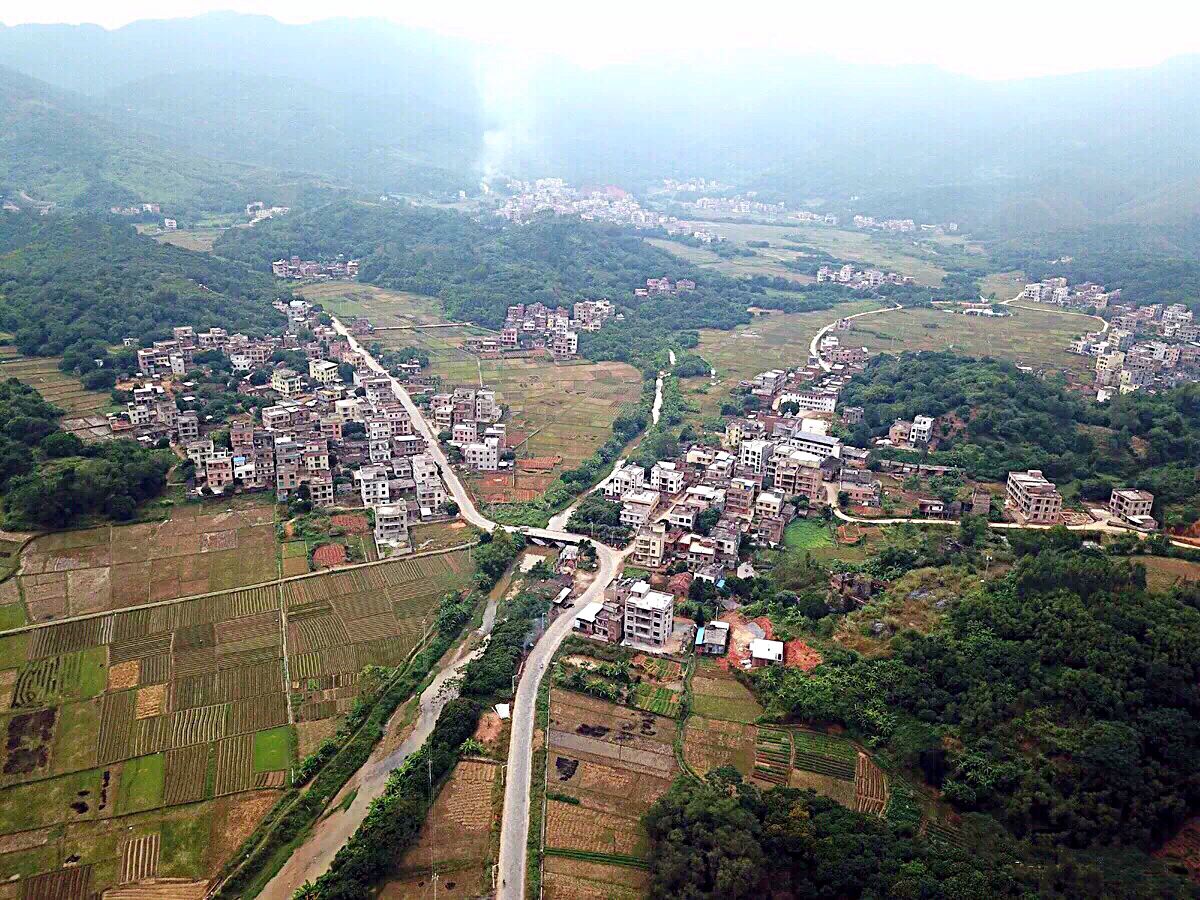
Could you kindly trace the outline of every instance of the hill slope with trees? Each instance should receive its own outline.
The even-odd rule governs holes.
[[[215,326],[256,335],[282,325],[283,317],[270,305],[279,291],[270,276],[231,261],[162,244],[137,234],[132,226],[88,217],[47,216],[0,213],[0,329],[12,332],[19,350],[32,355],[57,355],[79,349],[105,356],[105,345],[118,344],[128,335],[145,342],[170,337],[172,326],[190,324],[204,329]]]

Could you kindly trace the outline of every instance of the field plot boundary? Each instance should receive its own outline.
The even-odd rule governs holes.
[[[84,613],[55,620],[33,623],[1,631],[0,637],[37,631],[78,622],[84,622],[137,611],[157,609],[182,603],[238,593],[260,588],[269,588],[306,579],[329,575],[329,571],[317,571],[241,586],[234,588],[183,596],[124,607],[118,609]],[[414,554],[364,562],[340,568],[335,571],[340,574],[372,567],[391,565],[422,558],[447,554],[470,549],[478,545],[478,540],[449,547],[433,549]]]

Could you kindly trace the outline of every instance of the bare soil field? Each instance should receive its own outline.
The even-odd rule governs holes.
[[[493,827],[502,806],[501,769],[498,763],[469,759],[458,763],[450,778],[441,789],[415,843],[404,855],[397,867],[398,876],[383,886],[379,896],[389,898],[414,898],[432,895],[432,877],[435,872],[439,879],[438,891],[445,896],[479,896],[490,891],[490,862],[493,856]],[[453,888],[447,887],[447,882],[455,883]]]
[[[684,738],[684,755],[689,765],[700,775],[723,765],[732,765],[746,777],[753,772],[755,753],[755,726],[694,715],[687,720]]]
[[[675,726],[672,720],[556,688],[551,690],[546,778],[547,808],[545,847],[560,854],[582,853],[599,855],[588,862],[633,862],[644,859],[649,848],[640,820],[651,804],[667,790],[677,770],[673,749]],[[569,873],[560,869],[555,889],[559,896],[568,896]]]
[[[549,900],[633,900],[646,896],[649,886],[648,872],[640,868],[549,855],[545,857],[543,880],[544,896]]]
[[[54,533],[35,538],[21,553],[19,577],[29,621],[38,622],[65,616],[105,611],[269,581],[277,577],[273,506],[243,502],[224,508],[195,505],[176,507],[165,521]]]

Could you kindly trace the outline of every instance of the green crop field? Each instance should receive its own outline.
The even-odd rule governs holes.
[[[392,291],[370,285],[349,281],[333,281],[297,287],[296,293],[313,303],[320,303],[331,313],[338,316],[364,316],[377,327],[439,323],[445,321],[440,302],[435,298],[406,292]]]
[[[1067,347],[1072,339],[1087,330],[1095,330],[1099,324],[1097,320],[1049,308],[1041,309],[1019,307],[1013,304],[1011,317],[997,318],[967,316],[940,309],[920,308],[891,311],[853,321],[850,331],[838,333],[843,345],[867,347],[872,352],[896,353],[919,350],[948,350],[968,356],[991,356],[1038,369],[1065,370],[1079,377],[1089,375],[1094,365],[1090,358],[1067,353]]]
[[[162,752],[126,761],[121,770],[119,798],[116,811],[119,816],[154,808],[161,804],[163,795],[165,771],[165,758]]]
[[[257,732],[254,737],[253,759],[255,772],[277,771],[287,769],[291,763],[291,741],[290,730],[286,725],[268,730]]]
[[[790,550],[802,549],[806,550],[830,546],[832,542],[829,532],[829,525],[820,519],[795,519],[787,526],[784,533],[784,546]]]
[[[848,260],[911,276],[921,285],[939,286],[949,263],[980,262],[979,252],[961,238],[923,234],[892,235],[856,229],[847,229],[798,223],[779,225],[719,222],[697,222],[699,226],[743,246],[748,241],[767,241],[772,246],[758,250],[760,261],[810,258],[802,248],[810,247],[843,260]]]

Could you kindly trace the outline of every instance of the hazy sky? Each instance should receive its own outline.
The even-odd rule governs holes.
[[[188,16],[219,9],[268,14],[288,23],[311,22],[334,16],[374,16],[515,49],[559,53],[587,66],[624,61],[650,54],[685,60],[693,55],[762,48],[821,53],[860,63],[925,63],[984,78],[1006,78],[1154,64],[1177,54],[1200,52],[1200,16],[1181,0],[1143,0],[1136,4],[1015,0],[1004,3],[928,0],[805,3],[801,0],[694,0],[606,0],[600,5],[557,0],[439,0],[435,3],[364,0],[174,0],[166,5],[159,0],[2,0],[0,22],[10,25],[26,22],[96,23],[112,29],[138,19]]]

